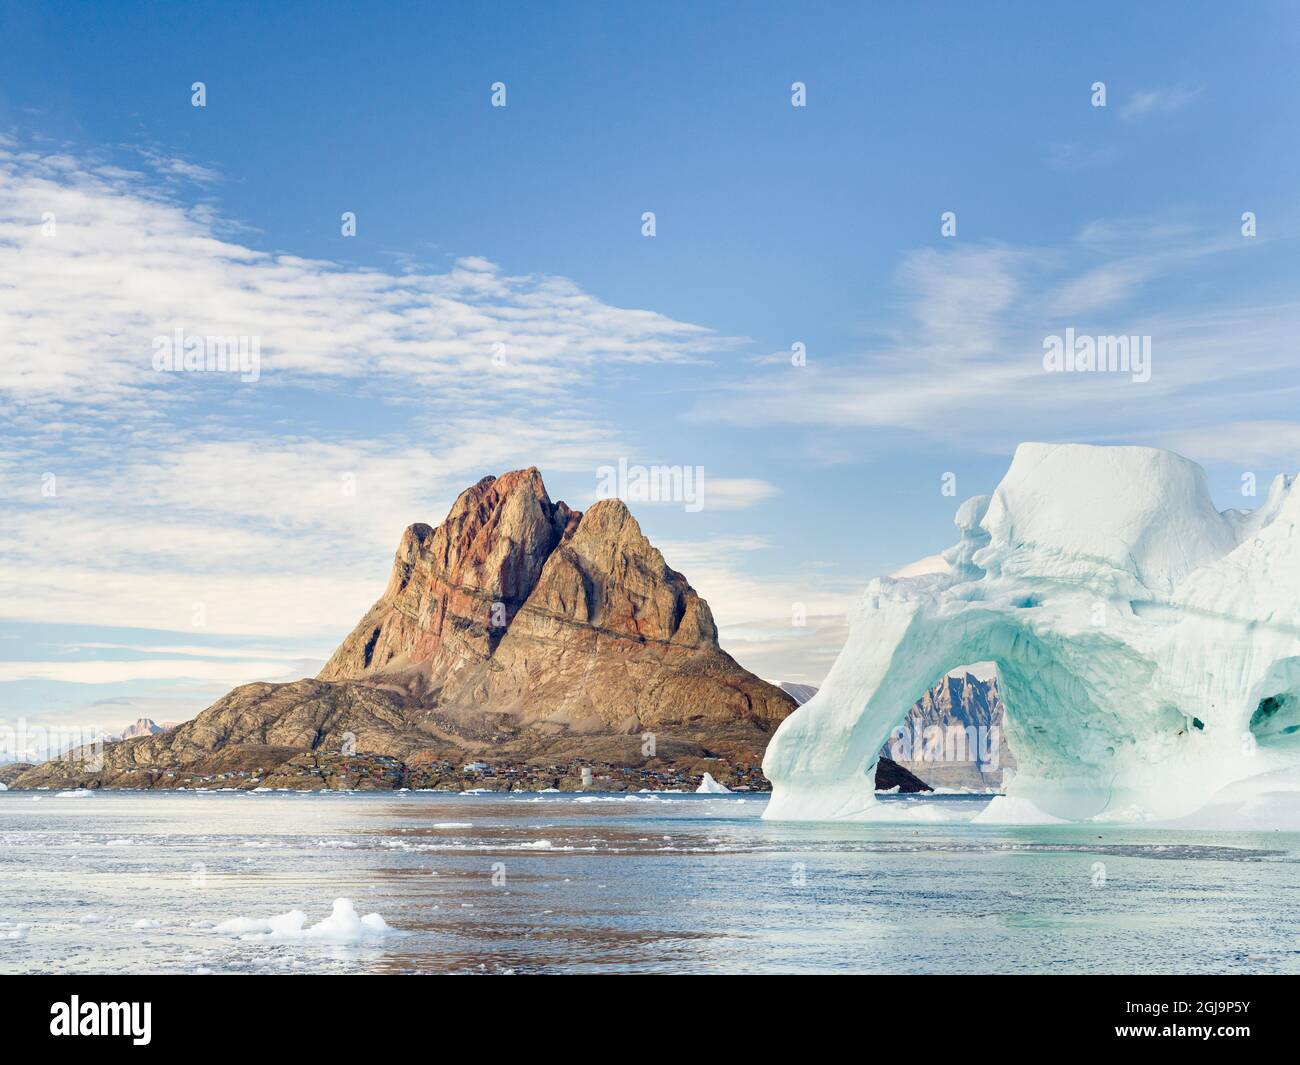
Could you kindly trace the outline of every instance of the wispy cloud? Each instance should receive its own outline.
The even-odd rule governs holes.
[[[1123,121],[1132,122],[1152,115],[1172,113],[1181,109],[1195,100],[1200,95],[1200,89],[1179,85],[1139,90],[1119,107],[1119,116]]]
[[[145,680],[195,679],[233,685],[258,680],[267,680],[284,672],[283,668],[268,667],[265,661],[233,662],[217,662],[202,660],[184,660],[139,659],[128,661],[91,660],[87,661],[0,662],[0,682],[24,680],[53,680],[82,684],[106,684]]]
[[[1006,453],[1024,439],[1074,439],[1115,442],[1281,410],[1294,388],[1291,371],[1300,319],[1300,303],[1284,291],[1234,290],[1221,279],[1232,276],[1231,256],[1250,256],[1261,247],[1229,228],[1217,234],[1174,225],[1131,222],[1089,225],[1076,240],[1052,247],[983,247],[921,252],[905,258],[898,276],[909,318],[887,345],[850,357],[822,359],[805,367],[773,364],[715,395],[700,398],[692,417],[742,426],[804,426],[812,434],[831,432],[840,447],[846,433],[888,432],[895,448],[902,430],[909,446],[930,444]],[[1047,374],[1042,363],[1044,338],[1068,329],[1098,335],[1151,336],[1153,369],[1150,381],[1140,384],[1121,373]],[[1212,298],[1187,301],[1184,290],[1207,267],[1216,280]]]
[[[1214,461],[1243,466],[1254,464],[1282,463],[1281,469],[1291,472],[1300,471],[1300,424],[1276,419],[1253,421],[1218,422],[1159,434],[1154,442],[1206,462]],[[1272,468],[1267,475],[1261,472],[1265,479],[1280,469]]]
[[[818,682],[842,647],[847,630],[847,612],[860,593],[857,581],[794,560],[766,575],[755,574],[743,561],[746,555],[766,555],[770,546],[757,536],[707,538],[694,541],[667,540],[659,545],[669,565],[685,573],[698,593],[707,600],[718,623],[722,645],[750,669],[776,683],[782,680]]]
[[[414,389],[473,398],[489,387],[496,393],[533,393],[579,384],[596,363],[689,361],[737,342],[648,310],[610,306],[561,276],[508,274],[481,256],[463,256],[442,273],[409,271],[397,274],[255,249],[230,238],[230,229],[206,207],[184,207],[144,176],[66,155],[42,155],[0,147],[0,274],[23,278],[21,286],[0,286],[0,393],[30,401],[101,405],[147,397],[150,403],[174,400],[197,385],[153,370],[153,340],[181,328],[188,334],[259,337],[263,381],[280,385],[349,380],[410,395]],[[144,158],[163,176],[209,177],[204,169],[150,151]]]

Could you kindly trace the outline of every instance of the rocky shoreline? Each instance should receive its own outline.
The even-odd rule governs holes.
[[[13,786],[34,766],[14,764],[0,768],[0,781],[14,790],[198,790],[391,791],[402,790],[523,792],[695,792],[706,772],[733,792],[765,793],[771,786],[757,765],[732,765],[721,758],[703,758],[689,765],[653,764],[630,766],[580,760],[561,765],[538,765],[509,762],[459,764],[448,759],[404,760],[382,755],[304,752],[276,761],[281,752],[266,748],[260,751],[242,748],[240,759],[174,768],[136,767],[113,773],[85,771],[23,786]],[[910,792],[930,790],[921,780],[886,758],[877,767],[877,788]]]

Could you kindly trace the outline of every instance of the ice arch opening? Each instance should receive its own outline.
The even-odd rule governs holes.
[[[994,664],[980,661],[955,666],[929,684],[921,700],[901,710],[898,722],[891,728],[882,753],[935,789],[991,791],[1004,785],[1013,773],[1016,763],[1014,751],[1007,738],[1004,718],[1005,702],[1001,697]],[[865,770],[869,776],[874,770],[868,765]]]
[[[763,761],[774,791],[765,817],[795,819],[867,818],[878,815],[869,770],[889,733],[934,680],[955,662],[995,662],[1018,768],[1007,792],[1026,808],[1060,818],[1141,819],[1171,817],[1196,809],[1229,783],[1281,768],[1300,770],[1300,667],[1300,497],[1288,476],[1276,479],[1259,512],[1215,511],[1200,467],[1172,453],[1149,448],[1023,444],[993,496],[970,499],[957,512],[960,541],[943,555],[944,571],[874,580],[850,618],[850,636],[819,692],[781,724]]]

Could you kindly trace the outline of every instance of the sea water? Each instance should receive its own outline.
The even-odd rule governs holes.
[[[897,821],[866,824],[785,824],[762,821],[762,795],[157,792],[82,794],[0,792],[0,971],[8,973],[165,973],[927,972],[1300,972],[1300,833],[1149,829],[1103,825],[1019,827],[970,824],[987,796],[883,797]]]

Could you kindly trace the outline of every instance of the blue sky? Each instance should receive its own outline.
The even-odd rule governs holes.
[[[840,645],[844,609],[867,580],[950,545],[956,502],[993,488],[1021,439],[1169,445],[1206,466],[1220,506],[1250,505],[1240,479],[1299,468],[1295,368],[1300,14],[1292,4],[1089,4],[1072,11],[1038,4],[277,5],[6,4],[0,16],[0,467],[5,496],[0,562],[0,716],[117,725],[136,717],[187,718],[238,682],[311,673],[381,590],[402,527],[441,518],[457,492],[483,475],[535,463],[554,497],[589,504],[603,463],[703,465],[707,506],[633,505],[645,531],[712,604],[728,650],[765,677],[817,682]],[[264,351],[259,381],[153,371],[150,340],[174,329],[259,335]],[[1064,331],[1152,336],[1153,378],[1044,373],[1042,339]],[[341,212],[357,213],[357,236],[340,235]],[[792,82],[807,84],[807,107],[791,107]],[[207,107],[191,107],[192,82],[206,83]],[[956,236],[940,235],[942,212],[956,212]],[[490,106],[495,81],[506,83],[507,107]],[[794,342],[806,344],[808,365],[789,364]],[[1095,81],[1106,83],[1106,107],[1091,106]],[[656,236],[641,235],[644,211],[656,213]],[[956,499],[940,492],[944,473],[956,474]]]

